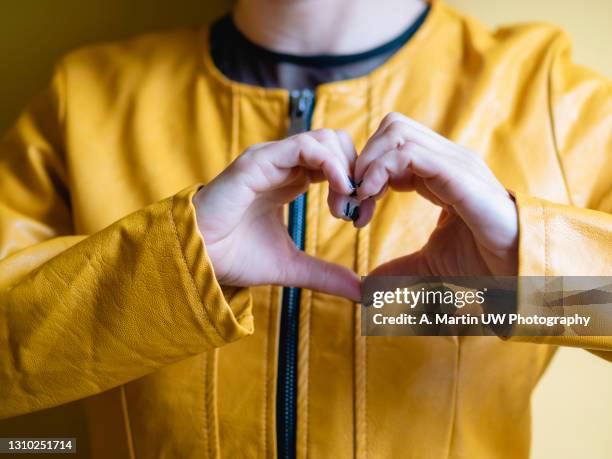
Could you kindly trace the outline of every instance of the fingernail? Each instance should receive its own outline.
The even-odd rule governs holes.
[[[355,188],[352,193],[348,196],[351,197],[357,197],[357,191]]]
[[[350,216],[350,217],[353,222],[356,222],[359,217],[359,206],[355,206]]]
[[[344,210],[344,215],[348,218],[350,218],[351,215],[350,210],[350,204],[347,200],[346,206]]]
[[[350,177],[348,177],[350,184],[351,188],[355,189],[361,186],[363,179],[361,181],[357,182],[356,182]]]

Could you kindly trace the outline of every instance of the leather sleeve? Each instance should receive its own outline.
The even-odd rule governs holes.
[[[550,124],[557,154],[568,192],[569,205],[563,205],[516,193],[520,230],[519,253],[519,276],[612,276],[612,84],[608,79],[572,63],[570,57],[570,41],[561,34],[556,41],[549,79],[549,102]],[[529,341],[586,348],[607,359],[612,359],[612,336],[584,337],[560,336],[541,338],[513,337],[517,341]],[[603,328],[612,331],[612,316],[606,312],[598,319],[609,322]],[[519,300],[518,312],[522,312],[523,306]]]
[[[253,332],[249,289],[222,289],[217,282],[196,223],[192,197],[198,187],[194,186],[127,216],[94,234],[75,236],[62,149],[62,72],[58,71],[49,90],[35,100],[0,143],[0,401],[0,419],[61,404],[100,392],[142,376],[160,367],[233,341]]]

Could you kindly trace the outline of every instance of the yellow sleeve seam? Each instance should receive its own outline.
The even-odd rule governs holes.
[[[200,304],[205,322],[214,330],[220,340],[225,343],[227,341],[222,336],[215,324],[211,321],[206,308],[200,297],[192,272],[189,268],[181,242],[178,233],[175,220],[174,219],[173,212],[175,204],[175,196],[172,196],[169,208],[169,215],[174,234],[181,256],[182,261],[191,281],[191,286]],[[208,335],[206,334],[208,340],[213,347],[216,347]]]

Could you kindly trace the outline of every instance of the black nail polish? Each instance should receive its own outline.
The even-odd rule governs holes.
[[[350,216],[351,220],[355,223],[358,219],[360,214],[359,213],[359,206],[355,206]]]
[[[350,177],[348,177],[350,184],[351,188],[355,189],[361,186],[363,179],[357,183]]]
[[[348,196],[353,197],[357,197],[357,191],[355,188],[352,193]]]
[[[344,214],[345,216],[350,218],[351,215],[350,210],[350,204],[348,201],[344,210]]]

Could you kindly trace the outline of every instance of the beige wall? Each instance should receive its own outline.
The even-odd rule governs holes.
[[[470,14],[491,26],[514,23],[540,21],[556,24],[566,30],[573,39],[575,60],[580,63],[591,67],[612,78],[612,55],[610,51],[610,43],[612,43],[612,28],[610,24],[612,17],[612,0],[584,0],[580,1],[572,0],[444,0],[448,4]]]
[[[52,63],[65,52],[84,43],[121,38],[144,31],[201,22],[219,14],[229,2],[225,1],[181,0],[167,1],[143,0],[26,0],[19,2],[3,2],[0,10],[0,131],[4,130],[33,93],[42,88],[49,77]],[[612,364],[607,364],[582,350],[562,350],[544,377],[533,398],[534,420],[533,458],[577,458],[601,459],[612,457]],[[559,24],[574,37],[576,61],[592,67],[612,77],[612,61],[609,47],[612,42],[612,27],[608,26],[612,15],[612,0],[585,0],[581,1],[559,0],[449,0],[450,4],[470,13],[491,25],[523,21],[543,20]]]

